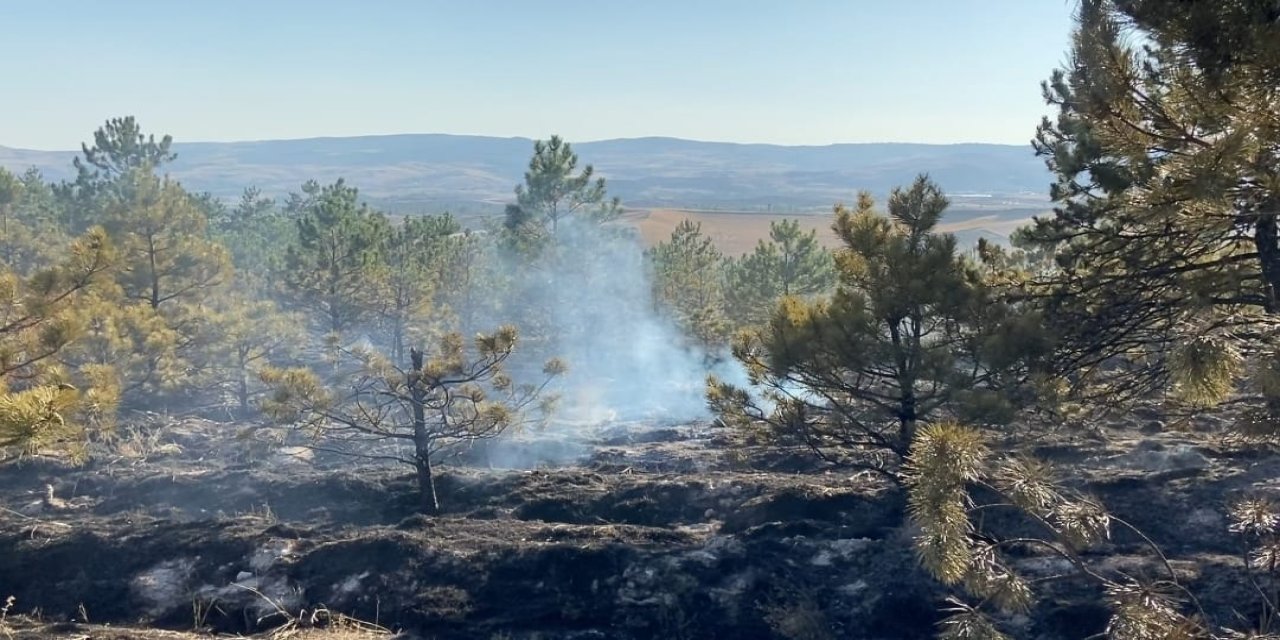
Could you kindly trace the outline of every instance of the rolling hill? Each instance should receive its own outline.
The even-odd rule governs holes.
[[[919,172],[929,172],[953,197],[948,227],[964,239],[982,236],[999,239],[1032,215],[1048,210],[1045,195],[1050,176],[1028,147],[987,144],[940,145],[895,143],[794,146],[708,142],[656,137],[575,143],[582,163],[590,163],[609,180],[610,193],[619,196],[632,212],[630,217],[649,242],[665,236],[683,216],[699,219],[725,250],[734,253],[749,249],[771,220],[784,215],[827,213],[834,202],[851,201],[860,188],[882,195],[895,185],[907,183]],[[521,178],[534,144],[531,139],[433,134],[396,135],[214,143],[175,143],[178,158],[168,170],[190,189],[232,199],[251,184],[271,195],[284,195],[309,179],[328,182],[344,176],[373,203],[392,212],[451,211],[465,217],[498,213]],[[0,147],[0,165],[17,172],[35,166],[51,179],[71,178],[73,151],[39,151]],[[806,222],[825,231],[825,215]]]
[[[840,144],[824,146],[790,146],[702,142],[670,138],[637,138],[574,144],[584,163],[592,163],[610,182],[611,191],[632,206],[661,207],[735,208],[753,210],[823,208],[864,188],[878,193],[910,180],[916,172],[928,171],[952,194],[976,193],[1038,197],[1046,191],[1049,176],[1028,147],[984,144],[929,145],[923,144]],[[489,204],[506,201],[522,175],[533,145],[530,139],[432,134],[398,135],[218,143],[176,143],[178,157],[170,172],[192,189],[232,197],[247,185],[255,185],[269,193],[282,194],[313,178],[323,182],[345,176],[371,198],[409,203],[447,202]],[[73,151],[36,151],[0,147],[0,165],[15,171],[37,166],[50,178],[70,177]]]

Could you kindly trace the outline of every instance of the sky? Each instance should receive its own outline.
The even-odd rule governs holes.
[[[668,135],[701,140],[817,145],[847,142],[1028,143],[1045,108],[1038,85],[1065,59],[1074,0],[593,0],[348,0],[58,0],[0,0],[0,62],[0,146],[55,150],[75,148],[108,118],[134,114],[147,132],[172,134],[177,141],[225,141],[400,133],[449,133],[544,138],[556,132],[571,141]]]

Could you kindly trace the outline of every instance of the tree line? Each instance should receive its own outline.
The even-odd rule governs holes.
[[[551,307],[573,304],[569,299],[520,289],[516,275],[541,266],[574,267],[573,223],[600,233],[625,234],[625,228],[614,223],[622,209],[590,165],[581,166],[570,144],[557,137],[535,143],[529,169],[502,219],[469,230],[450,214],[390,216],[364,203],[357,188],[340,179],[328,185],[310,181],[278,201],[249,186],[235,203],[188,190],[165,173],[175,156],[171,137],[145,134],[134,117],[108,120],[74,160],[75,180],[53,183],[32,169],[19,176],[0,169],[0,246],[4,281],[0,333],[0,442],[20,452],[80,452],[94,439],[109,439],[118,410],[179,408],[239,419],[265,415],[292,423],[336,424],[345,410],[365,417],[345,452],[364,456],[360,448],[410,439],[420,451],[404,461],[427,470],[439,446],[495,436],[551,406],[555,397],[542,391],[566,366],[540,345],[555,330]],[[814,238],[791,222],[774,225],[773,238],[740,260],[725,259],[695,227],[685,224],[648,256],[654,273],[653,303],[705,346],[725,339],[733,316],[749,323],[774,301],[788,294],[817,294],[829,285],[834,263]],[[547,362],[516,385],[505,370],[518,338]],[[366,406],[368,393],[404,404],[401,411]]]

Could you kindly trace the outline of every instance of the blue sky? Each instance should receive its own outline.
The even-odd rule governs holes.
[[[652,0],[641,2],[566,0],[375,0],[338,2],[323,0],[59,0],[0,0],[3,94],[0,98],[0,145],[42,149],[73,149],[108,117],[135,114],[148,131],[171,134],[180,141],[295,138],[319,136],[432,132],[537,137],[558,133],[573,141],[658,135],[710,140],[799,144],[882,141],[1027,143],[1045,109],[1038,86],[1064,58],[1074,0]]]

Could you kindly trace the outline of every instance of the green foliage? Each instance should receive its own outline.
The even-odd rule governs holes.
[[[28,377],[34,374],[22,373],[25,368],[52,356],[67,345],[79,327],[69,313],[88,290],[97,285],[112,265],[114,254],[106,234],[98,229],[69,246],[63,263],[43,270],[25,279],[7,269],[0,272],[0,304],[4,305],[0,318],[0,335],[4,340],[4,347],[0,349],[0,376],[21,375]]]
[[[507,206],[502,226],[491,230],[496,240],[494,250],[502,272],[471,268],[471,274],[485,276],[484,285],[493,289],[480,311],[493,311],[501,318],[518,317],[530,351],[543,355],[544,345],[554,339],[554,334],[580,335],[589,331],[590,313],[569,313],[594,286],[608,284],[607,268],[602,268],[600,240],[620,232],[616,227],[606,224],[622,213],[618,198],[608,198],[605,179],[597,177],[591,164],[579,169],[579,159],[569,143],[554,135],[549,141],[537,141],[522,184],[515,187],[516,202]],[[462,313],[474,315],[478,309],[468,306],[458,308]],[[467,260],[485,256],[484,252],[471,251]]]
[[[740,326],[764,324],[781,298],[787,296],[809,297],[829,293],[836,281],[835,267],[831,254],[818,243],[815,229],[803,234],[798,220],[782,220],[770,223],[770,242],[760,241],[752,254],[726,262],[726,296],[727,314]]]
[[[469,328],[498,308],[499,293],[489,291],[498,264],[484,235],[465,233],[451,216],[410,217],[394,229],[384,216],[359,203],[357,190],[340,181],[325,187],[310,181],[281,206],[250,187],[232,207],[208,194],[195,195],[154,170],[173,159],[170,138],[144,135],[134,118],[109,120],[84,147],[76,181],[51,188],[35,170],[19,176],[0,170],[0,396],[3,446],[33,449],[82,441],[86,427],[108,425],[115,405],[152,406],[180,398],[185,409],[232,406],[242,415],[255,407],[269,371],[314,359],[303,322],[332,335],[359,329],[390,338],[392,362],[403,367],[405,345],[440,339],[448,322]],[[500,432],[511,416],[505,411],[528,400],[499,367],[514,347],[514,333],[503,330],[463,350],[460,339],[444,338],[440,355],[418,369],[425,375],[452,373],[473,379],[464,384],[445,376],[430,394],[431,401],[460,392],[443,437],[463,438],[453,427],[468,422],[474,432]],[[532,178],[524,203],[554,219],[570,214],[607,216],[602,182],[575,170],[576,159],[558,142],[546,147],[546,157],[564,161],[566,191],[557,190],[552,179]],[[270,300],[278,286],[287,302],[310,317],[283,312]],[[74,243],[66,230],[102,224]],[[482,396],[495,390],[510,403],[486,403]],[[351,358],[335,338],[332,355]],[[546,376],[562,374],[562,364],[550,363]],[[246,270],[237,280],[232,259]],[[554,174],[553,164],[533,163]]]
[[[207,240],[206,219],[189,194],[176,183],[153,175],[147,166],[120,175],[114,195],[106,205],[104,226],[116,241],[121,253],[121,270],[118,280],[126,299],[146,304],[153,309],[175,307],[199,301],[212,290],[229,283],[231,274],[231,264],[225,247]]]
[[[79,401],[79,395],[71,385],[58,386],[38,386],[25,390],[0,394],[0,448],[10,449],[18,446],[29,453],[35,453],[55,445],[73,442],[81,438],[81,430],[67,418],[75,409]]]
[[[58,210],[52,189],[44,183],[38,171],[33,169],[19,177],[0,167],[0,261],[21,273],[28,273],[50,264],[70,240],[59,222]]]
[[[19,177],[18,196],[12,205],[15,218],[32,227],[51,232],[66,232],[68,228],[67,214],[61,205],[55,188],[46,182],[38,169],[30,168]]]
[[[572,217],[584,219],[597,223],[609,221],[621,214],[621,207],[618,198],[608,199],[605,178],[594,176],[594,166],[586,165],[579,173],[577,169],[579,160],[571,145],[558,136],[553,135],[549,141],[535,141],[534,152],[524,177],[524,184],[516,187],[516,204],[507,206],[505,225],[517,247],[535,248],[557,235],[561,221]]]
[[[0,263],[0,447],[32,452],[59,447],[75,452],[90,428],[109,426],[114,410],[116,391],[108,371],[92,367],[71,369],[59,366],[58,358],[85,329],[77,308],[111,268],[114,254],[105,233],[97,229],[68,246],[62,262],[23,278]]]
[[[65,357],[69,363],[90,363],[113,368],[121,383],[124,403],[136,405],[155,402],[155,393],[197,388],[206,383],[207,363],[217,348],[207,303],[223,293],[232,280],[232,269],[227,249],[207,239],[207,218],[192,196],[177,183],[154,175],[147,164],[115,176],[109,188],[98,192],[96,210],[101,212],[103,225],[118,248],[119,259],[112,287],[102,287],[78,309],[87,328],[83,341]]]
[[[981,478],[990,453],[979,432],[951,423],[938,423],[925,426],[919,433],[909,458],[908,471],[909,500],[911,517],[920,528],[916,546],[924,568],[946,585],[958,585],[969,573],[975,561],[971,538],[974,524],[969,520],[967,487]]]
[[[393,230],[385,251],[385,261],[380,280],[384,291],[379,295],[381,319],[388,335],[393,362],[403,363],[407,356],[406,343],[422,343],[432,329],[432,309],[438,287],[445,282],[443,277],[448,270],[447,262],[456,257],[452,235],[460,232],[460,227],[452,217],[447,214],[441,216],[417,216],[404,218],[399,228]]]
[[[1175,384],[1174,389],[1183,399],[1201,406],[1213,405],[1226,399],[1234,389],[1236,380],[1242,370],[1242,356],[1232,342],[1213,336],[1196,336],[1173,347],[1168,357],[1168,366]]]
[[[307,180],[300,188],[299,192],[290,192],[282,208],[286,217],[293,219],[301,217],[314,205],[322,191],[322,187],[316,180]]]
[[[103,285],[91,295],[85,296],[73,310],[76,320],[83,329],[78,338],[59,354],[59,361],[72,368],[101,367],[113,371],[118,379],[125,404],[153,405],[162,393],[177,391],[193,381],[180,348],[185,342],[183,332],[173,326],[160,311],[142,303],[123,303],[118,289]],[[174,319],[181,320],[189,316],[181,315]]]
[[[211,337],[207,367],[210,386],[229,398],[240,415],[247,415],[255,408],[256,400],[265,390],[260,383],[261,373],[271,366],[279,366],[294,361],[307,341],[304,319],[297,315],[282,312],[273,301],[256,299],[242,293],[232,293],[213,301],[210,310]]]
[[[1179,613],[1175,601],[1176,594],[1140,584],[1128,583],[1108,585],[1106,589],[1109,604],[1114,614],[1107,625],[1107,637],[1119,640],[1198,640],[1209,636],[1201,624]]]
[[[7,264],[21,274],[48,274],[47,266],[69,255],[74,262],[85,255],[104,255],[84,247],[113,245],[111,277],[97,277],[93,287],[78,288],[75,303],[59,312],[62,339],[46,356],[74,378],[96,378],[103,408],[120,396],[127,402],[153,401],[153,391],[197,388],[212,353],[214,338],[205,304],[220,293],[233,277],[226,249],[209,240],[205,210],[213,208],[210,201],[192,196],[174,181],[154,175],[158,164],[173,160],[168,136],[158,141],[142,134],[133,118],[113,119],[95,133],[94,146],[84,145],[84,158],[75,160],[79,175],[74,184],[52,188],[44,183],[38,172],[27,172],[18,182],[0,175],[1,223],[7,226],[0,247]],[[81,228],[98,223],[79,244],[70,241],[66,230]]]
[[[443,254],[438,261],[432,260],[437,269],[432,277],[448,286],[437,286],[434,295],[436,321],[465,335],[471,335],[478,331],[485,318],[500,317],[506,307],[510,305],[509,285],[512,278],[516,276],[498,256],[498,247],[488,235],[468,230],[446,236],[441,243]],[[528,327],[530,321],[527,316],[523,321],[523,326]]]
[[[1107,637],[1141,639],[1207,637],[1200,623],[1178,611],[1177,595],[1185,591],[1173,574],[1161,581],[1144,583],[1108,578],[1080,552],[1110,538],[1113,519],[1097,501],[1058,486],[1049,467],[1036,459],[993,453],[980,431],[961,425],[943,422],[923,426],[916,435],[905,467],[910,519],[918,531],[914,543],[923,567],[935,578],[981,604],[969,605],[956,598],[938,637],[944,638],[1007,638],[988,615],[992,609],[1007,613],[1026,613],[1035,601],[1031,583],[1013,570],[1008,555],[1016,544],[1065,560],[1079,576],[1094,581],[1107,592],[1112,613]],[[1005,539],[982,523],[989,519],[982,515],[997,509],[1010,510],[1036,526],[1042,537]],[[995,496],[983,502],[978,495]]]
[[[71,232],[78,232],[102,222],[103,206],[117,196],[114,192],[128,174],[138,172],[153,172],[177,157],[170,150],[172,139],[166,135],[157,142],[153,135],[144,134],[134,117],[112,118],[94,132],[94,145],[82,144],[82,157],[77,157],[72,161],[78,173],[74,182],[60,184],[55,190],[61,208],[66,214],[64,223]]]
[[[281,278],[292,305],[307,312],[314,326],[322,331],[340,335],[372,317],[376,308],[376,277],[389,234],[389,223],[384,216],[358,201],[358,190],[341,180],[319,189],[303,186],[310,196],[297,219],[297,238],[286,250]]]
[[[20,199],[24,186],[15,175],[0,166],[0,223],[6,222],[13,214],[15,203]]]
[[[1058,270],[1031,281],[1028,292],[1039,300],[1052,329],[1062,337],[1057,368],[1096,400],[1123,400],[1166,389],[1171,380],[1197,400],[1221,398],[1235,382],[1225,379],[1189,384],[1183,368],[1196,362],[1181,344],[1235,341],[1280,308],[1280,236],[1274,211],[1280,200],[1280,102],[1275,99],[1276,78],[1280,75],[1280,30],[1269,2],[1134,2],[1115,0],[1088,0],[1080,4],[1069,61],[1044,85],[1045,98],[1059,113],[1039,126],[1035,148],[1058,178],[1051,191],[1056,211],[1019,235],[1020,244],[1042,251],[1057,251]],[[1232,374],[1231,367],[1211,367],[1216,374]]]
[[[734,354],[747,368],[754,393],[713,381],[708,390],[712,407],[727,423],[761,427],[780,442],[804,443],[824,458],[834,460],[846,452],[859,449],[891,454],[872,466],[879,468],[905,454],[918,422],[928,420],[940,412],[962,415],[967,400],[982,405],[1009,403],[1003,412],[986,405],[982,414],[1007,417],[1018,404],[1029,402],[1025,387],[1031,355],[1022,345],[1010,342],[1032,332],[1013,307],[999,303],[973,264],[957,253],[954,237],[934,231],[948,203],[938,187],[922,175],[906,190],[896,188],[889,199],[887,215],[877,211],[869,194],[861,193],[855,210],[837,206],[834,227],[844,246],[836,255],[840,284],[831,300],[805,301],[795,297],[784,298],[765,327],[742,332],[734,345]]]
[[[12,218],[0,219],[0,262],[19,273],[28,274],[38,270],[53,262],[58,254],[71,239],[58,231],[44,231]]]
[[[110,181],[136,170],[157,168],[177,158],[176,154],[170,151],[172,136],[165,135],[158,142],[153,135],[143,134],[140,126],[132,115],[120,118],[112,118],[94,132],[94,146],[82,144],[83,159],[78,157],[72,162],[82,176],[90,176],[95,180]]]
[[[939,640],[1010,640],[1011,637],[1000,631],[988,616],[976,609],[958,601],[952,601],[953,606],[946,611],[950,614],[942,623],[942,631],[938,635]]]
[[[249,187],[244,190],[238,203],[230,208],[223,206],[215,209],[209,219],[210,237],[216,242],[228,248],[236,271],[237,284],[265,291],[275,290],[277,283],[273,277],[279,274],[284,253],[280,249],[296,242],[297,224],[277,208],[275,201],[265,196],[257,188]]]
[[[655,297],[660,307],[668,311],[685,331],[703,344],[722,344],[728,333],[728,323],[724,315],[724,284],[722,275],[723,255],[701,231],[701,224],[686,219],[679,224],[668,239],[651,249],[649,256],[654,268]]]

